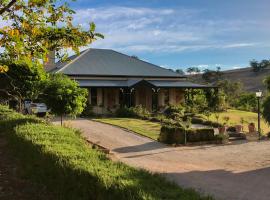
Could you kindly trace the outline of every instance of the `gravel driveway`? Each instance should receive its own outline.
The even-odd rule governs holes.
[[[72,126],[82,130],[85,137],[92,141],[110,149],[116,158],[129,165],[146,169],[152,171],[162,173],[170,179],[182,186],[194,188],[203,193],[214,195],[217,199],[232,200],[270,200],[270,141],[242,143],[237,143],[230,145],[211,145],[191,147],[169,147],[145,137],[140,136],[116,127],[83,119],[72,120]]]

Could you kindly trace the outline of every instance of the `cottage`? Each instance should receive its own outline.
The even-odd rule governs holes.
[[[55,73],[62,73],[67,75],[72,79],[78,81],[79,85],[89,90],[89,102],[93,107],[95,113],[105,113],[108,111],[113,111],[122,106],[131,106],[142,105],[150,111],[153,111],[161,109],[170,104],[179,104],[185,101],[185,92],[189,89],[207,88],[208,86],[188,82],[186,77],[172,71],[127,55],[108,49],[91,49],[84,50],[80,55],[75,55],[70,57],[70,61],[65,63],[58,63],[54,64],[54,59],[51,59],[45,66],[46,70]],[[54,54],[50,54],[50,58],[54,58]]]

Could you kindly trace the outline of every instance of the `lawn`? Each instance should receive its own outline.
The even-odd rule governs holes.
[[[157,140],[158,137],[160,132],[161,127],[160,123],[157,123],[139,119],[127,118],[102,118],[98,119],[93,119],[96,121],[105,123],[121,127],[139,134],[153,139],[156,140]]]
[[[220,113],[219,123],[223,123],[225,122],[223,118],[224,116],[228,116],[230,119],[228,123],[229,125],[233,125],[240,124],[241,119],[242,117],[245,121],[244,126],[244,131],[248,131],[248,124],[252,122],[256,124],[256,128],[257,126],[257,113],[250,112],[230,109],[226,112],[224,112]],[[270,128],[266,122],[262,119],[261,122],[261,127],[263,131],[264,134],[270,132]],[[214,114],[213,113],[210,117],[211,122],[212,121],[216,121]],[[207,119],[206,116],[205,118]]]
[[[125,199],[135,200],[139,199],[146,200],[170,199],[194,200],[213,199],[210,197],[203,197],[198,193],[191,189],[183,189],[158,174],[153,174],[143,170],[130,167],[122,163],[110,161],[106,155],[90,147],[83,139],[80,135],[80,132],[72,129],[54,126],[34,117],[23,116],[8,109],[0,105],[0,133],[8,142],[9,147],[20,163],[23,169],[22,176],[30,180],[34,183],[40,185],[40,188],[47,188],[55,197],[55,199],[76,200],[96,199],[127,200]]]

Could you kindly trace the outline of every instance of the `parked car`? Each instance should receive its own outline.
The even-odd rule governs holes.
[[[38,116],[44,117],[49,110],[46,105],[45,103],[41,103],[37,100],[32,102],[31,100],[26,100],[24,101],[24,105],[25,113],[28,114],[36,114]]]

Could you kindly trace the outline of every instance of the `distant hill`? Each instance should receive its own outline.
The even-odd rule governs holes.
[[[222,77],[223,79],[227,79],[233,81],[240,81],[243,85],[245,90],[247,91],[254,92],[260,90],[265,90],[266,88],[263,83],[263,79],[264,81],[265,77],[270,76],[270,67],[264,69],[260,72],[254,72],[253,73],[252,68],[248,67],[246,68],[244,68],[232,70],[222,71],[223,73]],[[197,81],[202,82],[202,80],[201,75],[193,75],[189,77],[192,78],[190,79]]]

